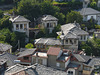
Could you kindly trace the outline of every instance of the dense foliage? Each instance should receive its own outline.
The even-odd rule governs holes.
[[[95,56],[100,56],[100,39],[94,38],[90,40],[89,40],[85,43],[86,42],[82,42],[79,47],[82,49],[80,50],[85,49],[85,51],[87,55],[91,55],[91,54]]]
[[[82,17],[79,12],[75,11],[73,11],[69,12],[66,16],[66,23],[73,23],[75,21],[79,23],[83,22],[82,21]]]
[[[31,43],[27,43],[29,44],[25,45],[25,48],[31,49],[29,48],[34,48],[33,44]]]

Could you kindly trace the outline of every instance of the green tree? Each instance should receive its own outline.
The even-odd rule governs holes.
[[[62,13],[56,12],[55,17],[58,18],[58,23],[60,24],[64,24],[65,20],[63,19],[65,19],[65,15]]]
[[[4,17],[3,16],[3,12],[4,11],[0,10],[0,18]]]
[[[55,6],[49,1],[45,1],[41,3],[41,8],[42,14],[46,14],[53,15],[57,13],[55,12],[60,12],[60,11],[59,7]]]
[[[79,23],[83,22],[82,21],[82,17],[79,12],[75,11],[73,11],[69,12],[66,16],[66,23],[73,23],[75,21]]]
[[[19,14],[24,16],[32,21],[34,21],[34,18],[39,17],[41,15],[41,11],[39,3],[32,2],[31,0],[21,0],[18,4],[18,10],[17,8],[18,14]]]
[[[25,48],[30,48],[28,49],[33,48],[34,48],[33,44],[31,43],[27,43],[29,44],[25,45]]]
[[[0,20],[0,29],[7,28],[11,30],[12,30],[12,23],[13,22],[9,21],[9,16],[5,16],[1,19]]]

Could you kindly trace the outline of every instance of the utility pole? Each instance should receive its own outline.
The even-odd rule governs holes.
[[[20,52],[20,40],[18,40],[18,49]]]

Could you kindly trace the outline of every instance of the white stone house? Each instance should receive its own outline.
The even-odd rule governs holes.
[[[29,20],[24,17],[19,15],[20,16],[12,17],[8,20],[12,21],[13,25],[12,31],[13,30],[14,31],[23,32],[27,35],[28,39],[27,37],[26,42],[28,42],[29,34],[29,24],[30,20]]]
[[[83,17],[83,21],[87,21],[91,19],[92,17],[97,23],[98,24],[100,25],[100,12],[92,8],[84,8],[82,9],[81,9],[80,13]]]
[[[79,49],[78,48],[78,42],[81,41],[87,41],[88,37],[88,33],[80,28],[80,25],[77,23],[71,23],[67,24],[61,26],[61,31],[56,33],[60,36],[60,38],[62,42],[64,46],[65,44],[64,48],[70,49],[75,50]],[[69,47],[70,47],[71,48],[69,48]]]
[[[44,16],[40,19],[39,17],[40,21],[40,27],[43,28],[47,28],[49,31],[49,33],[53,33],[52,32],[55,26],[57,26],[58,22],[58,19],[55,17],[51,15],[42,15]]]

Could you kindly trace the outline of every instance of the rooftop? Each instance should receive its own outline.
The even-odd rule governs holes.
[[[78,37],[78,35],[88,35],[88,33],[80,28],[80,25],[77,23],[71,23],[63,25],[61,27],[61,32],[57,32],[58,36],[59,35],[61,34],[60,38],[73,38],[77,39]]]
[[[47,58],[47,53],[42,52],[38,52],[38,57],[43,57]],[[36,56],[36,52],[35,54],[32,56]]]
[[[55,38],[38,38],[40,39],[35,39],[35,44],[39,44],[48,45],[61,45],[61,44],[60,40],[59,40]]]
[[[4,54],[0,54],[0,58],[3,59],[7,59],[7,66],[9,67],[15,64],[14,61],[15,60],[17,59],[17,56],[13,55],[9,53],[2,53]]]
[[[12,18],[9,19],[10,21],[15,22],[30,22],[30,20],[29,20],[24,17],[19,15],[19,16]]]
[[[0,43],[0,51],[6,51],[12,48],[12,46],[7,44]]]
[[[24,56],[33,54],[35,52],[36,48],[32,48],[34,49],[25,49],[18,53],[18,57],[23,57]]]
[[[66,75],[67,73],[63,71],[61,71],[48,67],[41,65],[38,64],[36,67],[34,65],[26,67],[27,66],[23,66],[18,64],[16,65],[15,65],[6,70],[5,75],[13,75],[17,74],[26,75]]]
[[[55,21],[59,20],[55,17],[51,15],[43,15],[42,20],[45,21],[54,21],[57,20]]]
[[[100,12],[92,8],[83,8],[82,10],[81,8],[80,14],[83,15],[91,15],[100,14]]]
[[[81,66],[78,64],[70,63],[69,65],[68,63],[68,68],[72,68],[77,69]]]
[[[62,48],[50,47],[47,53],[47,55],[56,55],[56,56],[60,53],[61,49]]]

